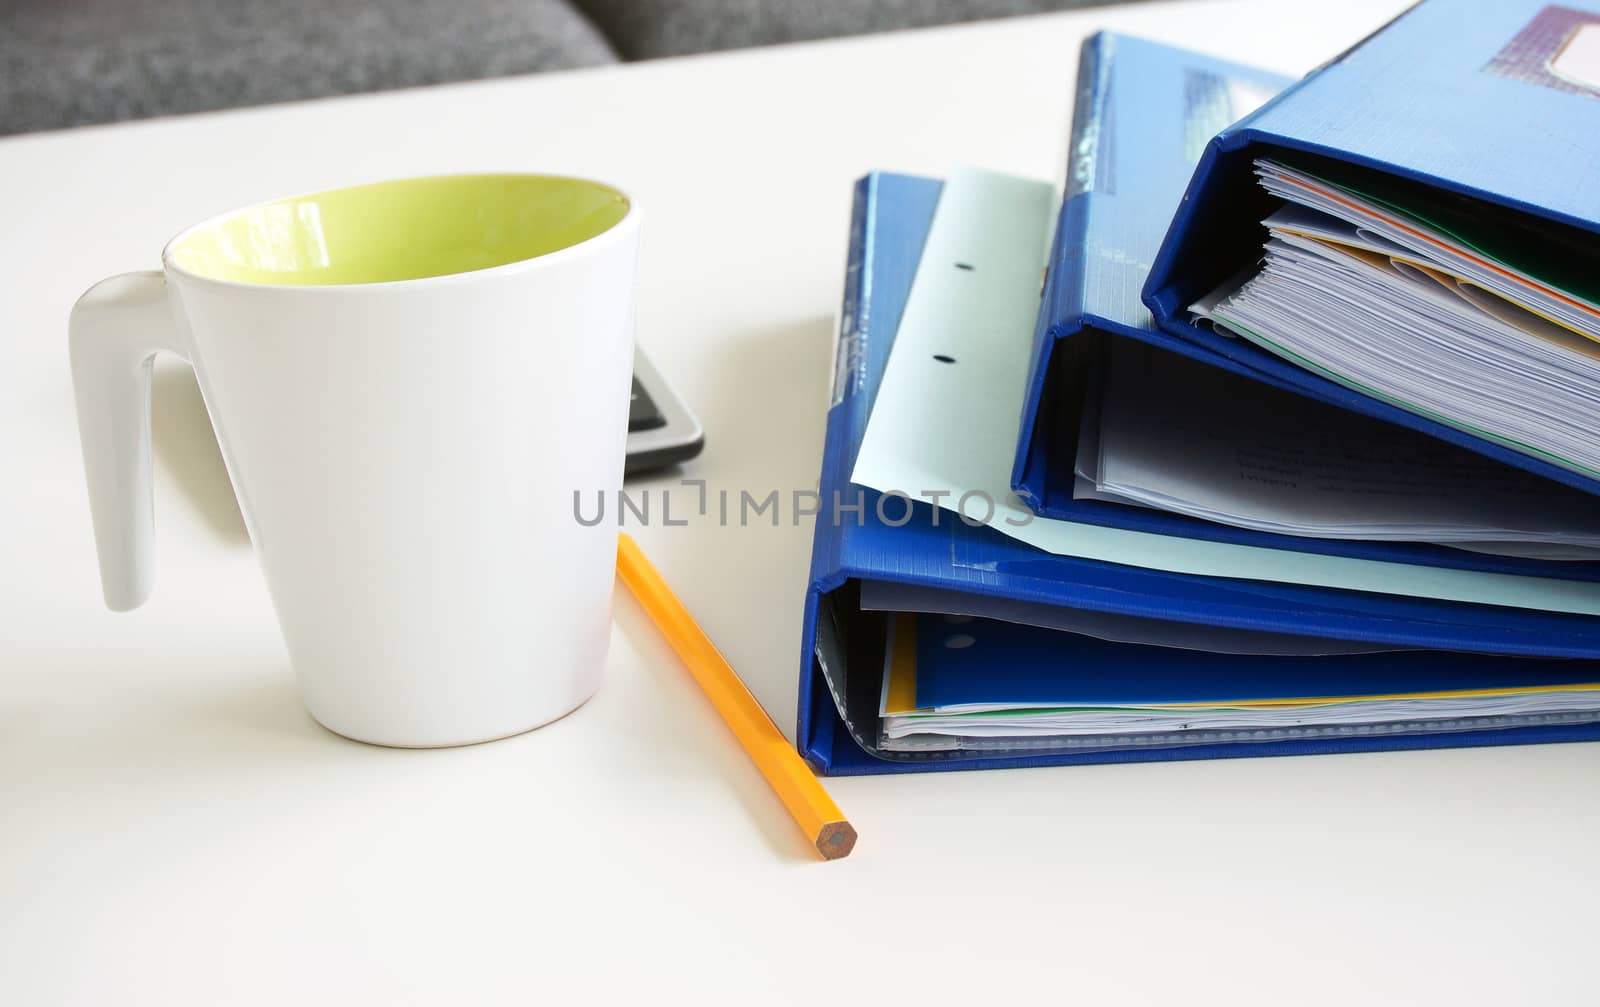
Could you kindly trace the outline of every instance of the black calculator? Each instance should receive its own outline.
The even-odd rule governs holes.
[[[669,466],[696,457],[704,446],[704,435],[701,425],[641,350],[635,350],[629,418],[625,472],[631,475]]]

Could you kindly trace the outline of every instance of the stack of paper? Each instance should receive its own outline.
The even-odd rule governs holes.
[[[1265,190],[1289,203],[1264,221],[1270,235],[1261,268],[1237,277],[1191,308],[1196,314],[1310,370],[1402,408],[1588,475],[1600,477],[1600,279],[1588,258],[1554,226],[1533,231],[1513,213],[1477,207],[1373,174],[1356,181],[1323,177],[1345,171],[1328,165],[1315,174],[1273,160],[1258,160],[1257,175]]]
[[[1592,496],[1402,427],[1338,409],[1142,343],[1124,339],[1109,346],[1085,403],[1079,429],[1074,497],[1146,507],[1258,531],[1317,538],[1433,542],[1503,555],[1580,560],[1600,560],[1600,508]]]
[[[1490,656],[1413,651],[1377,656],[1303,658],[1294,675],[1283,675],[1281,660],[1106,643],[1087,637],[1064,637],[1060,632],[987,620],[925,614],[893,616],[884,666],[880,713],[881,747],[892,751],[1019,748],[1046,738],[1053,747],[1116,748],[1346,736],[1363,733],[1413,733],[1600,721],[1600,665],[1582,661],[1509,660]]]

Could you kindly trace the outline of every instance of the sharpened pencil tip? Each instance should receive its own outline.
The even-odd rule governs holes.
[[[828,860],[839,859],[849,855],[853,849],[857,839],[857,832],[846,820],[825,824],[815,838],[815,845],[821,855]]]

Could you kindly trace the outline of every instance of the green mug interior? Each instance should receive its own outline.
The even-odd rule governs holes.
[[[620,191],[593,181],[554,176],[505,174],[427,177],[376,183],[287,198],[238,210],[198,226],[177,238],[167,252],[170,262],[186,272],[230,282],[284,286],[373,284],[444,276],[500,266],[552,253],[598,236],[620,222],[629,212],[629,200]]]

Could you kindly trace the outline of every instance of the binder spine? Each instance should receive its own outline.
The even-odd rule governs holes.
[[[873,219],[878,192],[878,175],[863,176],[855,186],[837,340],[817,497],[813,550],[806,604],[795,739],[800,752],[820,772],[829,773],[835,713],[851,735],[856,731],[846,718],[848,706],[836,683],[832,664],[843,659],[828,593],[842,585],[849,528],[834,518],[833,499],[847,485],[870,406],[865,389],[867,376],[872,272]]]
[[[870,346],[873,221],[878,183],[877,175],[869,175],[856,183],[834,367],[834,377],[823,452],[824,462],[819,480],[815,540],[827,547],[815,549],[811,574],[813,584],[835,581],[842,566],[847,528],[834,521],[832,505],[835,491],[844,491],[854,464],[855,446],[859,444],[870,407],[869,396],[864,393]]]
[[[1080,51],[1067,176],[1066,199],[1096,189],[1100,180],[1102,151],[1109,150],[1109,138],[1102,134],[1109,121],[1104,114],[1109,91],[1109,74],[1114,36],[1104,32],[1099,32],[1083,41]]]
[[[1081,49],[1078,85],[1072,125],[1072,161],[1052,255],[1053,278],[1041,320],[1039,339],[1050,339],[1050,329],[1082,314],[1088,243],[1089,208],[1096,193],[1114,191],[1113,144],[1108,106],[1112,52],[1116,36],[1101,31],[1085,40]]]
[[[1105,133],[1111,50],[1115,36],[1100,31],[1084,41],[1081,50],[1068,157],[1066,190],[1048,258],[1028,377],[1029,394],[1024,401],[1011,480],[1014,491],[1036,512],[1047,496],[1046,465],[1034,463],[1033,456],[1043,428],[1049,424],[1049,404],[1039,401],[1045,387],[1044,370],[1049,366],[1053,345],[1063,328],[1076,325],[1084,310],[1090,206],[1098,185],[1110,182],[1110,139]]]
[[[861,387],[865,359],[862,352],[865,346],[867,323],[865,308],[869,301],[870,270],[868,266],[869,245],[867,233],[871,216],[869,212],[877,177],[869,175],[856,182],[852,211],[842,301],[834,356],[830,408],[836,407]]]

